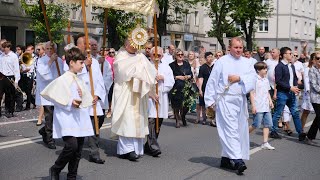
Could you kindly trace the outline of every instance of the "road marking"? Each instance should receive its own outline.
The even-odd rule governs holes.
[[[251,155],[255,153],[260,151],[261,150],[263,149],[261,147],[257,147],[250,150],[250,155]],[[305,124],[305,128],[306,128],[310,126],[312,126],[310,125],[314,122],[313,121],[309,121],[309,122]]]
[[[3,149],[19,146],[27,144],[35,143],[43,141],[42,140],[42,136],[38,136],[30,138],[26,138],[15,140],[9,141],[0,143],[0,150]],[[106,123],[105,125],[104,123],[100,129],[104,129],[111,128],[111,123]]]
[[[1,122],[0,125],[14,124],[17,123],[26,122],[37,121],[37,119],[28,119],[24,120],[15,121],[5,122]]]

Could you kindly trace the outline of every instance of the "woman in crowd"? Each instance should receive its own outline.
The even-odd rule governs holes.
[[[35,104],[40,107],[39,110],[38,120],[36,124],[38,126],[42,125],[43,121],[42,120],[44,116],[44,109],[40,102],[40,92],[36,90]],[[45,54],[45,43],[39,43],[38,45],[37,43],[36,50],[37,55],[38,53],[38,58],[36,60],[35,64],[35,68],[37,67],[37,63],[39,58],[43,57]]]
[[[169,64],[173,72],[175,82],[174,86],[170,92],[170,97],[171,103],[174,113],[176,120],[176,128],[180,128],[181,123],[181,121],[185,127],[187,124],[185,117],[187,112],[188,112],[189,108],[184,105],[183,102],[185,98],[183,90],[187,81],[193,78],[193,77],[190,65],[188,62],[184,61],[184,54],[182,50],[181,49],[177,49],[175,55],[175,61]]]

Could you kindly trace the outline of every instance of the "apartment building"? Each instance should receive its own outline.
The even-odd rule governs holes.
[[[31,19],[26,16],[22,8],[19,0],[0,0],[0,39],[6,39],[12,42],[13,45],[26,45],[35,43],[35,35],[30,27]],[[94,16],[100,13],[100,10],[96,10],[89,5],[86,9],[87,21],[89,36],[90,36],[98,40],[99,43],[102,43],[103,25],[97,20],[93,20],[93,16]],[[84,32],[83,28],[82,13],[81,9],[77,10],[74,10],[70,12],[71,27],[70,32],[72,33],[67,33],[67,29],[63,30],[63,32],[65,35],[64,42],[59,45],[61,50],[67,42],[67,38],[68,34],[73,35],[79,32]],[[29,2],[37,3],[37,0],[26,0]]]
[[[302,48],[301,46],[304,42],[308,42],[308,51],[310,52],[314,51],[315,47],[315,40],[316,12],[316,0],[271,0],[269,1],[274,9],[274,10],[270,18],[262,19],[259,20],[257,26],[255,36],[255,42],[257,46],[264,46],[268,51],[275,47],[279,47],[287,46],[294,50],[296,50],[300,53]],[[267,0],[263,0],[264,3]]]

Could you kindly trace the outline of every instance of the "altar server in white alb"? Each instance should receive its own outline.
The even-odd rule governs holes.
[[[96,104],[96,110],[98,118],[99,127],[100,129],[104,121],[105,116],[102,107],[104,105],[106,97],[106,92],[104,83],[99,64],[98,60],[91,58],[92,59],[87,58],[85,62],[85,68],[83,68],[81,72],[77,74],[80,79],[82,79],[90,90],[91,92],[90,81],[89,71],[88,69],[91,65],[93,82],[94,89],[94,93],[93,104]],[[99,147],[99,143],[100,139],[99,135],[95,135],[93,136],[89,136],[88,139],[88,143],[90,150],[89,157],[89,161],[95,163],[100,164],[104,164],[105,160],[104,160],[100,158]],[[82,33],[77,34],[79,35],[74,36],[74,41],[79,49],[80,49],[82,53],[86,55],[86,48],[85,43],[86,45],[85,35]],[[93,127],[95,127],[94,122],[93,106],[90,106],[89,109],[91,119]],[[64,68],[68,70],[68,67]]]
[[[156,83],[156,69],[142,53],[138,53],[136,49],[130,45],[130,41],[126,39],[125,48],[120,49],[114,63],[114,85],[112,103],[112,123],[111,132],[119,136],[117,148],[117,153],[119,157],[132,161],[136,161],[144,152],[144,137],[149,134],[148,125],[148,105],[149,93]]]
[[[164,118],[166,119],[168,118],[169,106],[168,92],[171,90],[175,82],[172,70],[168,64],[161,61],[163,54],[163,49],[160,47],[158,47],[158,59],[161,59],[158,62],[158,69],[156,78],[158,83],[158,95],[153,96],[154,93],[150,93],[149,101],[148,105],[149,117],[148,122],[149,120],[149,134],[147,137],[147,141],[144,148],[145,152],[146,153],[154,157],[156,157],[161,154],[160,147],[157,140],[160,132],[160,128]],[[153,46],[150,53],[151,63],[155,65],[155,49]],[[158,102],[158,107],[159,133],[156,132],[156,121],[157,115],[156,106],[156,102]]]
[[[221,167],[237,170],[238,174],[241,174],[247,168],[243,160],[244,159],[249,160],[249,147],[248,116],[249,118],[248,112],[246,94],[253,90],[256,82],[256,74],[252,63],[242,56],[243,50],[243,41],[240,37],[235,37],[230,40],[230,54],[224,56],[216,62],[207,83],[206,89],[206,93],[204,97],[205,103],[207,107],[212,106],[216,106],[216,119],[218,132],[222,148],[222,152]]]
[[[50,179],[59,179],[59,174],[68,163],[68,170],[67,179],[76,179],[78,167],[81,158],[81,154],[84,142],[84,137],[94,135],[93,129],[89,114],[88,107],[92,106],[93,99],[90,92],[84,82],[78,78],[77,73],[80,73],[84,67],[84,63],[85,57],[78,48],[74,47],[66,52],[66,63],[70,66],[69,71],[50,83],[41,93],[41,96],[50,101],[54,104],[53,120],[53,138],[62,138],[65,144],[58,158],[50,169],[49,171]]]
[[[52,137],[53,116],[53,112],[54,108],[53,103],[44,98],[40,96],[40,92],[50,83],[55,79],[59,77],[55,61],[58,61],[59,69],[61,74],[63,74],[63,63],[62,59],[58,57],[56,53],[55,53],[57,49],[57,45],[49,41],[45,45],[45,47],[46,55],[38,59],[37,66],[36,85],[36,99],[40,97],[40,103],[44,108],[45,122],[45,126],[40,129],[39,132],[42,136],[44,143],[48,145],[46,146],[51,149],[56,149],[55,143]]]

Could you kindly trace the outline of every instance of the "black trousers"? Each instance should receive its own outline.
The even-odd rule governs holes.
[[[88,143],[90,150],[89,156],[93,158],[100,158],[99,150],[99,146],[100,136],[98,135],[92,135],[94,136],[89,136],[88,139]],[[105,115],[101,115],[103,116],[98,116],[99,126],[99,130],[104,122]],[[94,131],[95,131],[94,118],[94,116],[90,116],[92,123]],[[103,110],[103,114],[105,114],[105,110]]]
[[[14,81],[14,76],[6,76],[5,78],[4,76],[2,80],[0,80],[0,92],[1,98],[4,93],[5,95],[5,107],[6,113],[8,113],[13,114],[13,113],[15,110],[15,101],[16,91],[14,85],[8,80],[10,79]],[[1,106],[1,101],[0,104]]]
[[[52,139],[53,125],[53,116],[54,106],[43,106],[44,108],[45,122],[45,126],[43,126],[40,130],[44,135],[45,133],[46,138],[46,142],[44,143],[53,143],[55,142],[53,138]]]
[[[21,80],[19,81],[19,85],[24,92],[26,93],[27,97],[26,108],[30,108],[30,103],[35,104],[35,99],[32,95],[31,92],[33,87],[33,83],[34,79],[33,80],[33,75],[30,77],[29,78],[26,74],[22,74],[21,76]]]
[[[160,150],[160,146],[157,141],[160,131],[161,126],[163,121],[163,118],[159,118],[159,131],[157,134],[156,129],[156,119],[154,118],[150,118],[148,119],[148,123],[149,135],[147,137],[147,142],[145,144],[145,148],[144,146],[145,151],[150,152],[152,152],[151,153],[155,151]]]
[[[55,163],[52,167],[55,172],[61,172],[68,163],[68,170],[67,179],[70,180],[76,179],[78,167],[81,157],[84,141],[84,137],[83,137],[64,136],[62,138],[65,144],[64,148],[63,149]]]
[[[317,133],[318,129],[320,132],[320,104],[312,103],[312,105],[316,114],[316,116],[307,134],[307,137],[312,140],[316,138]]]

